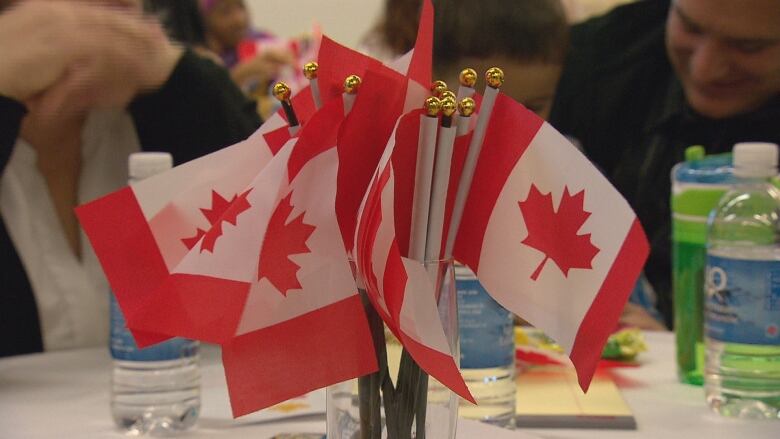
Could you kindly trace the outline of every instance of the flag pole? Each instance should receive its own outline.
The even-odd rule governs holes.
[[[466,97],[461,100],[458,104],[458,110],[459,116],[457,120],[457,135],[458,137],[466,134],[470,128],[471,120],[471,116],[475,109],[476,105],[474,100],[470,97]]]
[[[290,86],[283,82],[277,82],[273,88],[273,93],[276,98],[280,102],[282,106],[288,121],[289,131],[291,135],[295,134],[299,128],[299,122],[290,100],[291,94]]]
[[[451,168],[452,155],[457,128],[451,125],[457,107],[454,95],[451,91],[444,91],[441,100],[441,126],[438,131],[435,152],[427,229],[425,251],[425,259],[427,272],[435,287],[437,303],[439,295],[442,276],[447,266],[438,263],[442,255],[442,242],[445,217],[445,208]],[[421,371],[421,377],[418,386],[418,396],[416,416],[416,438],[425,438],[425,422],[427,405],[428,375]]]
[[[448,96],[441,100],[442,123],[438,133],[433,171],[433,175],[425,252],[425,262],[434,261],[441,259],[441,250],[443,235],[444,217],[447,191],[450,175],[453,147],[457,131],[457,127],[452,126],[452,118],[456,110],[455,98]],[[433,281],[438,281],[437,277],[432,277]]]
[[[347,77],[344,82],[344,96],[343,94],[344,110],[345,114],[348,114],[351,110],[354,104],[358,90],[362,82],[360,77],[354,74]]]
[[[499,90],[504,81],[504,73],[500,68],[494,67],[487,70],[485,76],[487,84],[483,97],[480,110],[477,117],[477,121],[473,136],[471,140],[458,186],[453,209],[452,216],[445,247],[445,258],[451,257],[464,209],[476,166],[481,150],[486,131]]]
[[[460,72],[459,76],[459,80],[460,86],[457,95],[457,100],[460,101],[464,98],[468,97],[471,98],[475,93],[474,87],[476,83],[477,78],[477,74],[475,70],[471,68],[465,68]]]
[[[437,97],[431,96],[424,102],[425,114],[421,115],[416,166],[408,258],[425,263],[425,257],[434,160],[441,102]],[[401,356],[396,392],[397,423],[395,427],[401,438],[411,438],[411,427],[416,418],[416,438],[424,439],[428,380],[428,376],[414,360],[405,348]]]
[[[309,80],[310,90],[314,105],[315,109],[319,110],[322,106],[321,101],[321,97],[318,82],[318,63],[313,61],[305,64],[303,68],[303,73],[305,77]]]
[[[425,262],[425,252],[432,179],[438,122],[438,116],[441,110],[441,101],[433,96],[426,99],[425,104],[425,114],[421,116],[415,176],[411,229],[409,247],[409,257],[420,262]]]
[[[449,103],[447,104],[452,106],[452,111],[450,115],[445,114],[443,106],[442,109],[442,126],[448,127],[453,125],[453,124],[457,119],[457,98],[454,92],[447,90],[442,93],[440,99],[442,101],[442,105],[444,105],[445,100],[451,99],[451,104]]]

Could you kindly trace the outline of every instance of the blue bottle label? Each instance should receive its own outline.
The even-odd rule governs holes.
[[[705,330],[708,337],[722,342],[763,345],[780,345],[780,261],[770,260],[753,260],[737,259],[708,255],[705,285],[706,298],[705,303]]]
[[[512,365],[514,357],[514,341],[513,318],[511,313],[502,307],[491,297],[476,279],[458,279],[456,283],[458,296],[458,311],[461,355],[460,356],[461,367],[474,369],[504,367]]]
[[[130,332],[127,328],[123,314],[113,294],[110,294],[110,311],[111,315],[110,328],[110,349],[112,357],[117,360],[134,361],[163,361],[174,360],[193,356],[197,354],[198,343],[192,340],[180,338],[174,338],[158,344],[142,349],[138,348]]]

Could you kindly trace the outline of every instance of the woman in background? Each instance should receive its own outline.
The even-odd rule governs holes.
[[[0,356],[106,344],[108,332],[108,285],[92,248],[80,229],[72,208],[126,185],[128,154],[142,150],[171,152],[177,165],[246,138],[260,125],[252,102],[248,101],[231,81],[224,69],[169,41],[157,22],[141,15],[139,3],[128,0],[80,1],[18,1],[0,12],[0,176],[0,327]]]
[[[422,3],[421,0],[386,0],[383,14],[373,29],[366,34],[359,45],[361,51],[383,62],[389,62],[412,49],[415,43],[419,21],[419,16]]]
[[[258,53],[254,52],[255,43],[273,39],[273,35],[252,29],[249,12],[243,0],[200,0],[201,10],[205,26],[205,36],[206,46],[220,58],[236,84],[248,93],[252,93],[256,89],[264,92],[285,66],[293,65],[294,61],[293,55],[290,51],[280,47],[266,48]]]

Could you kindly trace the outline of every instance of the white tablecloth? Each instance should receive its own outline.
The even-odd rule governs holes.
[[[0,360],[0,438],[101,438],[124,437],[114,429],[109,412],[109,387],[110,359],[106,349],[87,349],[13,357]],[[576,430],[561,429],[504,431],[469,422],[460,422],[458,429],[460,438],[480,437],[526,439],[536,437],[547,439],[585,438],[710,439],[725,438],[780,439],[780,422],[749,422],[722,418],[706,409],[702,388],[679,384],[675,376],[673,335],[668,333],[647,333],[649,352],[642,355],[642,367],[621,369],[615,373],[623,395],[635,414],[638,425],[638,431]],[[183,437],[269,438],[280,432],[325,432],[324,416],[320,414],[299,418],[270,422],[253,415],[237,420],[231,419],[224,379],[216,348],[206,347],[203,351],[203,381],[202,414],[197,428]]]

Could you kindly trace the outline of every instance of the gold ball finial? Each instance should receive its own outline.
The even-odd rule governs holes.
[[[291,90],[287,84],[283,82],[277,82],[273,88],[273,94],[277,100],[282,101],[286,101],[290,99],[291,94]]]
[[[305,77],[309,80],[316,79],[318,75],[318,63],[313,61],[305,64],[303,68],[303,73]]]
[[[431,86],[430,90],[432,94],[436,97],[441,98],[443,93],[448,90],[448,86],[447,86],[446,82],[445,82],[441,80],[435,80]]]
[[[470,117],[474,113],[476,105],[474,99],[470,97],[467,97],[462,99],[458,105],[458,110],[461,116]]]
[[[504,73],[501,68],[496,67],[492,67],[486,71],[485,76],[486,81],[488,85],[493,88],[500,88],[504,81]]]
[[[437,117],[442,108],[442,104],[440,99],[434,96],[431,96],[425,100],[424,107],[426,111],[428,116],[433,117]]]
[[[360,77],[356,75],[350,75],[345,79],[344,84],[344,92],[349,94],[353,94],[357,93],[362,81]]]
[[[450,117],[454,114],[457,109],[456,99],[448,96],[441,99],[441,110],[444,116]]]
[[[454,100],[458,99],[457,98],[456,94],[453,92],[449,90],[445,90],[439,97],[440,99],[444,99],[448,97],[452,98]]]
[[[459,79],[461,85],[467,87],[473,88],[476,83],[477,79],[477,74],[475,70],[471,68],[465,68],[460,72]]]

